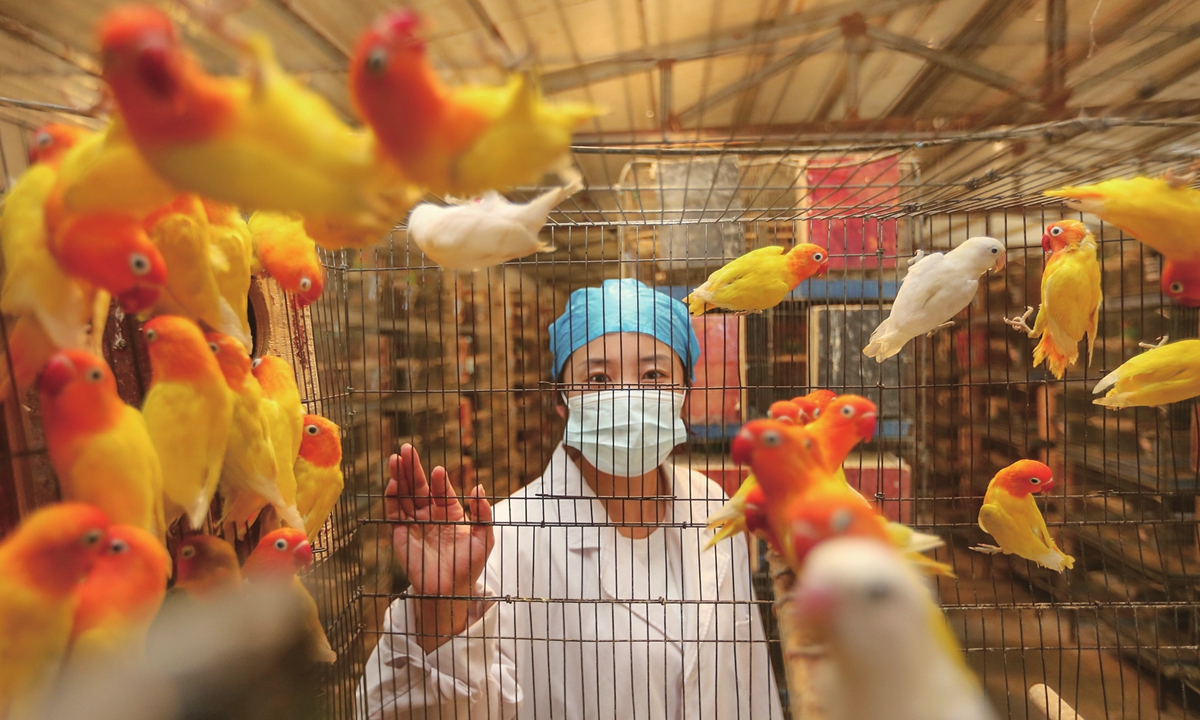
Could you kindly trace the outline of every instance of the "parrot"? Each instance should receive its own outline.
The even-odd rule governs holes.
[[[185,593],[191,598],[202,601],[210,601],[227,593],[236,592],[241,588],[242,578],[236,551],[232,545],[217,536],[196,534],[184,537],[176,550],[176,574],[173,589]]]
[[[114,523],[132,525],[152,534],[163,543],[167,530],[163,506],[163,473],[159,458],[141,412],[125,404],[118,395],[115,377],[102,359],[82,350],[65,350],[54,355],[41,374],[39,385],[43,426],[49,457],[58,479],[61,493],[65,500],[90,504],[103,510]]]
[[[282,528],[269,533],[262,538],[242,568],[242,572],[248,583],[271,583],[288,582],[305,607],[305,626],[311,638],[310,654],[315,662],[333,663],[337,658],[320,623],[318,608],[314,599],[297,575],[299,571],[308,569],[312,563],[312,548],[303,530],[292,528]]]
[[[111,657],[139,657],[143,652],[147,633],[165,597],[168,579],[172,569],[171,557],[160,539],[136,527],[116,524],[109,527],[106,547],[78,589],[79,600],[75,609],[70,642],[70,661],[95,661]]]
[[[1182,261],[1164,260],[1161,272],[1161,280],[1163,292],[1174,301],[1185,306],[1194,307],[1200,306],[1200,260],[1194,261]]]
[[[376,133],[380,143],[408,179],[439,195],[473,196],[488,190],[503,190],[516,185],[537,182],[545,171],[568,163],[572,131],[582,123],[603,113],[594,106],[577,103],[548,104],[529,73],[512,73],[503,86],[446,88],[430,64],[425,43],[416,33],[420,20],[411,10],[387,13],[361,35],[350,62],[349,77],[350,94],[361,117]]]
[[[806,278],[825,275],[829,263],[827,250],[819,246],[807,243],[794,245],[786,254],[781,246],[769,246],[752,251],[732,261],[715,271],[684,300],[692,315],[702,315],[712,309],[732,310],[739,314],[761,312],[777,305]]]
[[[219,291],[240,322],[240,331],[225,333],[243,340],[248,353],[252,349],[251,334],[247,312],[248,298],[251,282],[253,258],[253,248],[250,231],[246,221],[234,206],[201,198],[210,228],[210,243],[212,267]]]
[[[79,503],[59,503],[42,508],[27,516],[17,529],[0,544],[0,718],[18,717],[35,708],[54,680],[68,646],[79,584],[89,573],[103,551],[110,522],[103,510]]]
[[[980,545],[970,549],[989,554],[1013,554],[1034,562],[1043,567],[1060,573],[1074,566],[1074,558],[1059,549],[1050,535],[1034,496],[1053,489],[1054,481],[1050,468],[1041,462],[1030,460],[1019,460],[998,472],[989,483],[978,518],[979,527],[997,540],[1000,546]]]
[[[302,219],[281,213],[260,211],[251,215],[248,224],[252,237],[255,264],[251,267],[254,273],[265,272],[277,281],[282,289],[296,296],[298,306],[306,307],[321,296],[325,282],[325,272],[317,254],[315,242],[307,235]]]
[[[344,487],[344,479],[341,467],[342,451],[339,427],[322,416],[309,414],[304,416],[304,433],[295,467],[298,510],[305,519],[305,528],[310,541],[315,538],[335,507]]]
[[[92,135],[92,131],[79,126],[60,123],[50,123],[40,127],[35,131],[32,143],[28,151],[28,160],[30,165],[42,163],[57,167],[66,151],[73,147],[85,138]]]
[[[528,203],[513,203],[491,190],[473,201],[445,207],[423,202],[411,211],[407,222],[408,235],[428,257],[446,270],[475,271],[497,265],[537,252],[547,252],[555,249],[551,242],[538,238],[551,210],[582,187],[581,182],[547,191]]]
[[[322,97],[282,71],[266,38],[260,35],[235,38],[253,61],[250,79],[211,76],[182,44],[176,29],[166,12],[147,4],[114,7],[101,20],[98,31],[103,76],[134,141],[149,165],[178,188],[250,211],[267,210],[302,213],[308,233],[327,249],[369,246],[384,236],[423,193],[420,188],[404,180],[399,168],[383,157],[373,131],[351,129]]]
[[[1188,339],[1154,347],[1143,353],[1131,358],[1100,380],[1093,390],[1094,395],[1107,390],[1105,396],[1094,400],[1094,404],[1102,405],[1115,409],[1133,406],[1158,406],[1183,401],[1200,395],[1200,340]]]
[[[191,194],[182,194],[171,203],[156,210],[145,218],[144,227],[164,258],[168,271],[167,283],[151,313],[183,316],[238,339],[247,348],[252,344],[249,334],[243,334],[245,320],[222,294],[217,278],[217,270],[229,265],[222,251],[213,247],[210,240],[212,232],[204,206],[199,197]]]
[[[264,356],[251,361],[251,373],[258,382],[264,395],[262,407],[269,426],[272,445],[275,450],[277,461],[277,485],[286,504],[297,504],[297,479],[294,472],[294,466],[300,452],[305,429],[305,413],[291,364],[281,358],[273,356]],[[277,528],[281,525],[273,518],[272,523],[263,527]]]
[[[168,525],[184,515],[189,528],[200,528],[208,515],[211,501],[216,491],[230,435],[234,400],[219,366],[198,326],[190,320],[175,316],[158,316],[142,326],[150,358],[152,380],[143,404],[143,413],[151,439],[161,459],[166,459],[164,478],[164,504]]]
[[[1005,319],[1006,323],[1030,336],[1041,338],[1034,350],[1033,366],[1037,368],[1044,360],[1054,377],[1061,379],[1067,366],[1075,363],[1078,357],[1078,344],[1086,334],[1088,342],[1088,362],[1090,366],[1097,330],[1102,294],[1100,267],[1094,238],[1083,223],[1075,220],[1065,220],[1048,225],[1042,238],[1043,249],[1052,254],[1045,267],[1042,278],[1041,303],[1033,329],[1025,323],[1033,310],[1029,307],[1021,318]]]
[[[721,508],[706,519],[706,528],[714,533],[705,548],[712,546],[747,529],[747,525],[760,526],[757,518],[748,518],[747,514],[760,513],[765,500],[755,478],[751,473],[742,483],[738,490]],[[778,401],[770,406],[767,413],[770,419],[788,421],[804,425],[820,414],[821,409],[829,404],[837,395],[827,390],[817,390],[789,401]]]
[[[847,537],[825,541],[812,551],[798,577],[793,597],[803,627],[824,647],[828,662],[817,666],[813,675],[814,690],[830,720],[998,720],[980,685],[964,661],[962,651],[928,585],[897,552],[871,538]]]
[[[946,253],[925,254],[920,250],[910,262],[911,268],[905,277],[894,301],[889,316],[874,331],[863,353],[880,363],[900,352],[907,342],[918,335],[930,333],[949,325],[954,316],[969,305],[976,293],[981,275],[990,269],[1002,270],[1006,262],[1006,248],[1000,241],[989,237],[974,237]]]
[[[241,539],[263,508],[270,504],[289,527],[302,528],[304,524],[295,507],[294,490],[294,475],[290,501],[286,498],[287,488],[280,487],[279,463],[261,385],[251,372],[251,360],[237,339],[218,333],[207,333],[205,337],[234,398],[233,418],[220,479],[220,492],[224,500],[221,523],[229,535]]]

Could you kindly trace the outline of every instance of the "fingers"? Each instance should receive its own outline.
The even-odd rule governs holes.
[[[387,484],[384,493],[384,502],[385,518],[389,521],[395,522],[401,519],[399,501],[397,497],[398,489],[398,483],[394,476],[394,471],[393,476]],[[398,455],[392,455],[388,464],[394,468],[398,459]]]
[[[466,498],[467,511],[471,520],[475,523],[471,528],[471,532],[477,539],[485,541],[488,554],[490,554],[494,544],[493,521],[492,509],[486,497],[486,489],[481,485],[475,487]]]
[[[429,487],[426,475],[418,454],[411,444],[405,443],[395,463],[393,475],[397,481],[398,498],[401,510],[411,515],[416,511],[428,507],[429,503]]]
[[[430,495],[433,501],[439,505],[444,506],[448,506],[452,504],[457,504],[458,500],[455,490],[444,467],[439,466],[434,468],[430,476]]]

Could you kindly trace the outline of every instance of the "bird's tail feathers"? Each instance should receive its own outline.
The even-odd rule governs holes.
[[[1052,328],[1044,332],[1034,350],[1033,363],[1035,368],[1044,361],[1049,369],[1056,379],[1061,379],[1067,367],[1075,364],[1078,358],[1078,345],[1075,343],[1064,346],[1058,342],[1056,334]]]
[[[899,353],[906,342],[910,339],[892,331],[889,323],[885,320],[872,334],[868,344],[862,352],[869,357],[874,358],[879,363]]]
[[[1117,368],[1101,379],[1093,389],[1093,394],[1098,394],[1115,385],[1120,378],[1120,368]],[[1095,402],[1099,403],[1101,401],[1098,400]]]

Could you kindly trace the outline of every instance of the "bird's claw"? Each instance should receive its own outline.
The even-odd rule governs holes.
[[[1138,342],[1138,347],[1145,349],[1156,349],[1161,347],[1169,341],[1169,334],[1158,338],[1158,343]]]
[[[932,337],[936,333],[941,330],[946,329],[954,325],[954,321],[948,321],[937,326],[933,328],[928,332],[926,333],[926,337]]]
[[[1009,318],[1003,318],[1004,323],[1017,330],[1024,333],[1029,336],[1033,336],[1033,329],[1026,323],[1034,311],[1032,307],[1027,307],[1023,315],[1019,317]]]
[[[981,544],[979,545],[969,547],[970,550],[989,555],[1001,554],[1002,550],[1000,547],[992,545]]]
[[[913,265],[919,262],[924,258],[925,254],[924,249],[918,249],[913,257],[907,261],[907,266],[911,267]]]

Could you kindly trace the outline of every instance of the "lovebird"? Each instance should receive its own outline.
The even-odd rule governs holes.
[[[234,401],[217,361],[198,326],[190,320],[175,316],[160,316],[146,323],[143,332],[150,358],[152,380],[142,409],[151,439],[164,466],[164,508],[168,525],[184,515],[190,528],[202,528],[218,483],[230,434]]]
[[[172,566],[171,558],[160,539],[135,527],[113,524],[109,529],[105,548],[78,589],[79,600],[75,609],[71,633],[70,661],[98,662],[110,658],[125,659],[142,656],[147,633],[164,599]]]
[[[50,690],[69,642],[79,583],[85,578],[104,549],[110,519],[101,510],[80,503],[58,503],[38,510],[25,518],[18,528],[0,544],[0,718],[32,716],[44,694]]]
[[[1093,390],[1094,395],[1108,390],[1105,396],[1094,400],[1094,404],[1103,405],[1114,409],[1133,406],[1160,406],[1200,396],[1200,340],[1188,339],[1155,347],[1131,358],[1100,380]]]
[[[268,504],[274,506],[280,518],[291,527],[303,527],[303,521],[295,509],[294,480],[290,490],[291,498],[284,497],[290,488],[279,486],[279,465],[261,385],[251,372],[251,360],[239,342],[232,338],[218,333],[207,333],[205,337],[234,398],[232,424],[221,472],[220,491],[223,501],[221,524],[230,536],[243,537],[248,527]]]
[[[285,214],[261,211],[251,215],[248,225],[252,237],[254,256],[253,273],[265,272],[277,281],[283,290],[294,295],[299,306],[306,307],[321,296],[325,283],[325,271],[317,254],[315,241],[306,233],[302,219]]]
[[[824,648],[828,664],[814,673],[815,692],[830,720],[998,720],[980,685],[967,666],[958,643],[934,599],[929,586],[898,553],[873,539],[852,537],[824,541],[812,551],[798,577],[794,598],[802,624]]]
[[[29,164],[46,163],[57,167],[66,151],[73,147],[84,138],[92,134],[91,130],[79,126],[60,123],[48,123],[35,131],[28,153]]]
[[[444,85],[429,62],[425,42],[416,33],[421,22],[413,11],[401,10],[383,15],[360,36],[349,65],[349,90],[360,116],[376,133],[380,143],[408,179],[439,195],[474,196],[488,190],[502,190],[521,184],[537,182],[546,171],[568,164],[572,132],[586,121],[601,114],[597,107],[579,103],[547,103],[532,77],[526,73],[512,73],[505,84],[499,87],[477,86],[451,88]]]
[[[707,543],[705,548],[710,547],[751,527],[761,527],[762,523],[757,516],[761,515],[765,500],[754,476],[750,473],[731,498],[719,510],[706,517],[706,529],[714,533]],[[820,414],[820,410],[831,402],[837,395],[827,390],[816,390],[806,396],[798,397],[792,400],[773,403],[768,410],[768,418],[776,420],[789,421],[801,425],[805,425]]]
[[[408,235],[424,253],[444,269],[466,271],[480,270],[534,253],[551,251],[555,246],[538,236],[553,208],[582,187],[580,183],[567,186],[547,191],[526,204],[512,203],[496,192],[488,192],[479,197],[461,204],[445,206],[428,203],[420,203],[410,213],[407,225]]]
[[[1051,253],[1043,272],[1041,287],[1041,303],[1033,329],[1026,324],[1031,308],[1020,318],[1004,320],[1007,324],[1040,340],[1034,350],[1033,367],[1045,362],[1054,377],[1061,379],[1067,367],[1076,363],[1078,356],[1078,344],[1086,335],[1088,342],[1088,365],[1091,361],[1102,300],[1101,274],[1095,239],[1083,223],[1073,220],[1065,220],[1048,225],[1041,240],[1044,250]]]
[[[196,534],[184,537],[176,549],[176,569],[173,590],[177,590],[196,600],[210,601],[229,593],[237,592],[241,588],[242,578],[236,551],[231,544],[216,536]]]
[[[293,469],[301,449],[305,426],[305,413],[291,364],[281,358],[273,356],[264,356],[251,361],[251,373],[262,389],[263,395],[262,408],[270,430],[271,442],[276,454],[277,466],[276,483],[285,502],[289,504],[297,504],[297,480]],[[268,528],[273,529],[280,526],[278,518],[271,518]]]
[[[248,334],[243,334],[245,320],[222,294],[216,273],[228,265],[225,254],[211,244],[212,231],[205,208],[199,196],[184,193],[169,204],[158,209],[146,217],[143,224],[165,261],[168,273],[166,285],[151,312],[155,314],[177,315],[189,318],[237,339],[248,348],[252,342]]]
[[[104,511],[114,523],[138,527],[164,542],[167,527],[163,506],[163,474],[160,460],[141,412],[125,404],[118,395],[115,377],[102,359],[82,350],[67,350],[55,354],[42,372],[39,382],[43,426],[49,456],[56,473],[63,499],[92,505]]]
[[[342,449],[338,425],[319,415],[304,415],[303,437],[294,468],[297,485],[297,509],[304,518],[306,532],[310,540],[315,539],[336,505],[344,487],[344,479],[341,467]]]
[[[240,331],[225,333],[247,341],[251,338],[247,309],[249,288],[251,284],[253,253],[251,235],[246,221],[234,206],[201,198],[210,227],[210,261],[219,291],[240,322]],[[248,352],[252,344],[245,342]]]
[[[269,533],[262,538],[242,568],[243,574],[247,582],[252,584],[287,583],[304,605],[305,626],[310,638],[310,656],[313,661],[332,664],[337,658],[321,626],[317,604],[297,575],[299,571],[306,570],[312,565],[312,548],[303,530],[292,528],[282,528]]]
[[[692,315],[702,315],[712,309],[727,309],[741,314],[764,311],[777,305],[802,282],[810,277],[824,275],[828,268],[828,253],[824,248],[810,243],[800,243],[785,252],[781,246],[770,246],[751,251],[716,270],[684,299]]]
[[[1065,198],[1070,207],[1095,215],[1105,222],[1110,223],[1163,255],[1164,265],[1161,281],[1163,293],[1186,305],[1200,305],[1200,240],[1193,229],[1200,223],[1200,193],[1169,173],[1163,178],[1136,177],[1128,179],[1113,179],[1091,185],[1066,187],[1044,192],[1048,196]]]
[[[180,189],[246,209],[301,213],[310,234],[325,247],[367,246],[380,240],[421,196],[420,188],[405,182],[396,168],[381,158],[373,132],[349,127],[325,99],[282,71],[265,36],[240,37],[253,65],[252,78],[210,76],[181,42],[175,27],[165,12],[147,4],[114,7],[102,18],[98,29],[102,74],[127,124],[130,135],[151,167]]]
[[[1018,555],[1043,567],[1060,573],[1074,566],[1074,558],[1062,552],[1050,535],[1034,496],[1051,490],[1055,482],[1050,468],[1044,464],[1034,460],[1020,460],[998,472],[989,483],[978,518],[978,525],[998,542],[1000,546],[982,545],[971,548],[989,554],[1000,553]]]
[[[910,262],[911,267],[901,285],[888,316],[874,331],[862,353],[880,362],[899,353],[905,344],[914,337],[948,326],[955,315],[969,305],[978,290],[979,277],[990,269],[1001,270],[1006,262],[1006,250],[1001,241],[988,237],[974,237],[946,253],[925,254],[921,250]]]

